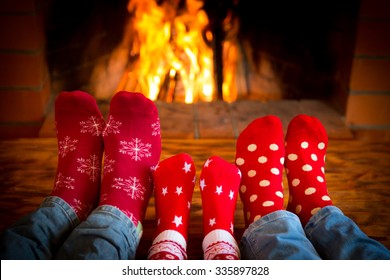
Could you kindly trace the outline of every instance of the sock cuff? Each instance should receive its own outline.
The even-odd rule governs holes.
[[[176,243],[180,246],[181,246],[185,251],[187,247],[187,243],[183,235],[177,231],[173,230],[167,230],[163,231],[154,238],[152,245],[159,243],[163,241],[172,241]]]
[[[156,236],[153,241],[151,248],[149,249],[148,258],[158,253],[163,252],[167,252],[176,256],[182,260],[187,258],[186,249],[187,243],[183,235],[176,231],[172,230],[165,230]]]
[[[204,255],[204,259],[213,259],[216,255],[221,254],[227,254],[234,255],[240,258],[240,251],[238,247],[237,243],[235,239],[229,232],[225,230],[218,229],[210,232],[204,237],[202,244]]]

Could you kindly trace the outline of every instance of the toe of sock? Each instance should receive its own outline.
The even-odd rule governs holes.
[[[55,103],[55,110],[58,111],[64,110],[79,111],[88,111],[100,114],[96,101],[93,96],[86,92],[80,91],[73,91],[69,92],[61,92],[57,97]]]
[[[275,137],[283,136],[283,129],[281,121],[277,116],[269,115],[262,117],[258,118],[251,122],[241,134],[238,140],[249,139],[253,140],[259,137],[265,136],[269,134]]]
[[[239,170],[235,164],[229,162],[222,158],[218,156],[211,156],[205,163],[201,173],[201,177],[207,177],[211,176],[215,182],[226,182],[238,189],[239,183],[241,178],[241,174]]]
[[[325,128],[319,119],[313,116],[303,114],[299,114],[292,119],[289,124],[287,129],[286,140],[300,138],[304,136],[310,136],[310,139],[314,137],[319,139],[327,145],[328,139],[327,133]]]
[[[119,111],[124,110],[128,110],[137,111],[154,115],[158,115],[157,109],[153,101],[147,98],[144,94],[138,92],[118,91],[111,100],[110,109],[111,110]]]
[[[272,130],[277,130],[281,128],[282,128],[282,124],[280,118],[276,116],[272,115],[269,115],[255,119],[252,123],[251,122],[248,126],[248,130],[259,130],[263,131]]]

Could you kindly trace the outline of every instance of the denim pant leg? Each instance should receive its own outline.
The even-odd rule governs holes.
[[[316,249],[319,253],[321,257],[328,259],[390,259],[390,251],[380,243],[364,234],[357,225],[349,218],[344,215],[340,209],[334,206],[327,206],[318,211],[309,221],[305,227],[305,231],[308,237]]]
[[[242,259],[260,259],[264,260],[289,259],[296,259],[300,260],[309,259],[321,259],[313,246],[307,238],[305,234],[300,221],[296,215],[290,212],[284,210],[280,210],[269,214],[252,223],[243,234],[240,245]]]
[[[134,259],[141,236],[142,232],[142,226],[140,222],[137,228],[130,219],[119,209],[109,205],[103,205],[95,209],[86,220],[81,223],[74,229],[57,254],[56,259],[104,259],[109,260],[122,259],[120,260]]]
[[[79,222],[78,218],[74,211],[65,201],[58,197],[51,196],[46,198],[41,204],[39,208],[33,212],[23,217],[3,232],[0,238],[0,259],[52,259],[64,241],[68,236],[72,230]]]

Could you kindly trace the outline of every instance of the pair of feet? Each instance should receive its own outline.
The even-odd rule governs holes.
[[[325,129],[317,118],[301,114],[290,120],[285,139],[280,119],[275,116],[268,116],[254,120],[239,136],[237,143],[235,163],[242,172],[242,177],[240,189],[240,197],[244,206],[244,219],[247,226],[263,216],[275,211],[283,209],[284,203],[284,196],[282,180],[283,167],[286,171],[289,191],[288,210],[298,215],[303,225],[320,209],[332,203],[327,191],[324,166],[328,139]]]
[[[189,154],[177,154],[160,162],[154,173],[154,191],[157,225],[154,240],[149,251],[149,259],[187,259],[186,253],[188,229],[192,196],[196,181],[196,173],[194,161]],[[202,199],[203,221],[203,230],[204,238],[203,243],[204,259],[239,259],[239,250],[234,237],[234,216],[239,185],[241,177],[239,169],[233,164],[228,162],[217,156],[211,156],[204,164],[201,172],[199,184]]]
[[[204,163],[200,177],[199,185],[202,199],[204,240],[203,241],[204,259],[239,259],[239,251],[234,236],[234,215],[237,196],[239,192],[243,207],[246,227],[265,215],[284,208],[283,170],[286,169],[289,191],[288,210],[298,215],[303,225],[321,208],[332,204],[326,188],[324,167],[326,150],[328,142],[326,131],[318,119],[305,115],[298,115],[289,122],[286,137],[284,137],[282,123],[277,116],[267,116],[256,119],[237,138],[235,165],[213,155]],[[161,162],[155,173],[155,186],[156,214],[158,219],[157,234],[150,251],[149,257],[154,259],[165,258],[171,259],[186,258],[185,253],[190,204],[195,182],[195,165],[189,155],[181,154],[167,159]],[[180,233],[181,238],[177,238],[176,233]]]
[[[51,195],[61,197],[73,208],[81,221],[85,219],[93,209],[100,205],[108,204],[117,207],[123,212],[137,225],[144,215],[152,190],[152,181],[151,168],[157,165],[161,152],[161,139],[158,112],[153,102],[140,93],[118,92],[111,100],[108,118],[104,120],[95,99],[86,92],[78,91],[60,93],[55,102],[55,119],[58,142],[58,164],[54,187]],[[104,156],[104,165],[101,164]]]

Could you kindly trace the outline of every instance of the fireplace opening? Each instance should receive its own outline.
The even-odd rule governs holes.
[[[359,7],[358,1],[321,0],[317,1],[260,1],[238,0],[118,0],[114,1],[84,1],[82,5],[78,1],[56,2],[48,7],[47,34],[48,63],[53,81],[57,83],[59,88],[76,89],[85,89],[95,95],[97,99],[108,100],[117,90],[141,91],[154,100],[188,103],[221,100],[228,102],[244,99],[265,101],[283,99],[320,99],[330,101],[341,111],[345,110],[348,93],[349,76],[352,63],[356,23]]]

